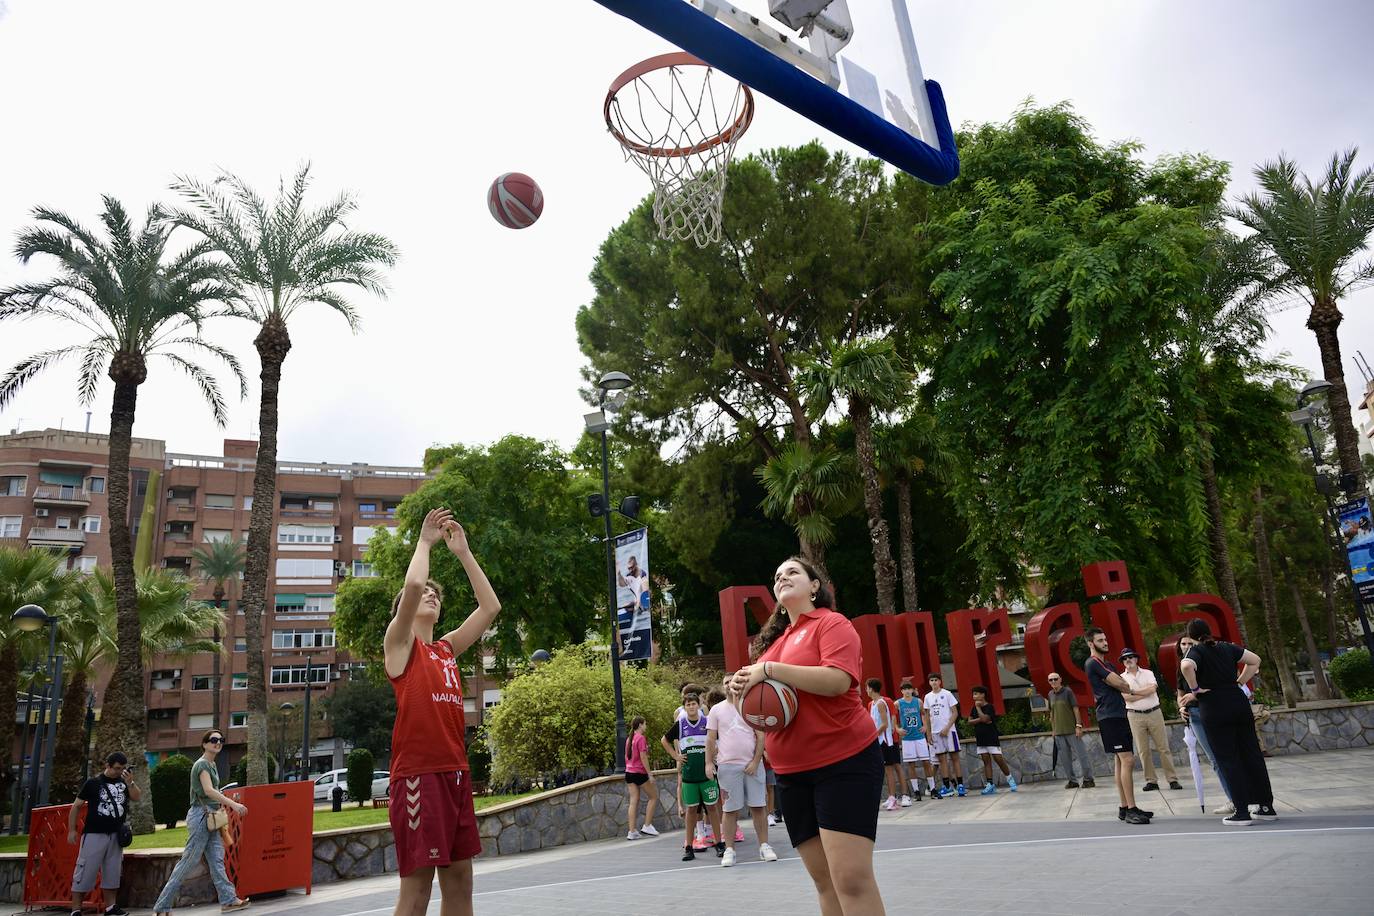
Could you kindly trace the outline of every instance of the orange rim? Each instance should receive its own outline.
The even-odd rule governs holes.
[[[695,154],[736,139],[748,129],[754,114],[754,99],[748,85],[739,84],[744,94],[744,103],[738,116],[730,126],[716,135],[689,147],[656,147],[638,143],[626,137],[613,120],[612,109],[618,92],[632,82],[656,70],[690,66],[713,68],[692,54],[685,52],[672,52],[647,59],[628,68],[611,83],[603,107],[603,113],[608,129],[623,147],[646,156],[659,157],[681,157]]]

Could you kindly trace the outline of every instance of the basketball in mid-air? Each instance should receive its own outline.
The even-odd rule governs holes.
[[[755,685],[746,692],[741,702],[740,711],[747,723],[754,729],[764,732],[775,732],[786,728],[795,717],[798,707],[797,695],[791,686],[777,680],[767,679]]]
[[[488,194],[488,204],[492,216],[505,227],[513,229],[527,228],[540,218],[544,201],[542,192],[537,183],[527,175],[516,172],[509,172],[501,175],[492,182]]]

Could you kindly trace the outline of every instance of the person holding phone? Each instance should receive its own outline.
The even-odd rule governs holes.
[[[68,844],[80,846],[72,880],[72,916],[80,916],[83,898],[93,889],[99,876],[106,916],[128,916],[117,904],[116,899],[121,880],[123,852],[119,837],[126,820],[129,802],[138,800],[142,794],[132,779],[132,770],[124,753],[116,751],[107,756],[103,771],[84,783],[69,811]],[[79,839],[77,828],[80,812],[90,806]]]

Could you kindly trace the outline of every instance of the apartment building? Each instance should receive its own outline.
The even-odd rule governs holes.
[[[279,462],[273,514],[274,535],[263,630],[270,707],[292,702],[298,716],[308,676],[315,703],[346,678],[355,665],[336,645],[333,620],[335,590],[344,577],[374,575],[364,556],[366,542],[378,528],[393,528],[397,504],[425,481],[422,468],[349,464]],[[44,547],[65,551],[67,568],[86,571],[110,564],[107,487],[108,437],[101,435],[51,429],[0,436],[0,544]],[[149,489],[154,490],[151,564],[199,578],[191,551],[211,541],[247,539],[257,443],[226,438],[221,456],[169,453],[163,440],[134,439],[131,455],[130,521],[137,539]],[[209,727],[225,728],[230,762],[237,761],[245,751],[247,715],[247,659],[243,616],[238,607],[242,583],[230,582],[225,601],[229,617],[223,638],[233,650],[222,656],[218,711],[215,707],[213,655],[155,659],[146,672],[149,756],[155,759],[176,751],[198,752],[200,734]],[[329,734],[311,746],[312,770],[341,766],[345,742]],[[212,600],[212,583],[202,581],[196,597]],[[297,717],[291,747],[300,747],[301,725]],[[468,700],[469,719],[478,719],[474,702]],[[104,684],[97,684],[97,707]]]

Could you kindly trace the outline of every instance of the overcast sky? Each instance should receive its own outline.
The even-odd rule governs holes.
[[[344,188],[356,192],[361,206],[352,225],[390,235],[402,252],[386,302],[356,298],[364,323],[359,336],[322,306],[296,315],[282,389],[280,453],[284,459],[414,465],[432,442],[488,443],[512,431],[573,445],[582,427],[575,311],[592,296],[587,277],[600,242],[649,189],[644,175],[623,160],[600,118],[609,81],[629,64],[670,48],[590,0],[493,0],[471,3],[244,0],[192,3],[169,0],[0,0],[0,287],[50,270],[20,268],[8,251],[40,202],[93,225],[105,192],[141,213],[178,173],[209,178],[223,166],[266,191],[304,160],[313,162],[318,202]],[[1233,163],[1233,192],[1251,188],[1251,166],[1284,151],[1315,174],[1334,150],[1360,145],[1362,166],[1374,163],[1373,3],[1356,0],[1161,2],[913,2],[909,3],[926,75],[942,81],[954,122],[1002,121],[1027,96],[1045,104],[1069,99],[1104,141],[1139,139],[1148,155],[1201,151]],[[166,439],[174,451],[220,454],[221,438],[254,434],[257,394],[233,406],[229,428],[220,431],[178,371],[160,362],[141,391],[135,435]],[[0,429],[85,426],[73,364],[45,372],[0,412]],[[505,171],[526,171],[542,184],[547,206],[537,226],[514,232],[492,222],[483,197],[492,178]],[[820,139],[843,144],[762,97],[753,127],[741,143],[741,152]],[[57,324],[0,324],[0,372],[25,355],[69,339]],[[1317,352],[1301,307],[1276,315],[1273,347],[1320,375]],[[1374,288],[1343,302],[1342,347],[1374,357]],[[257,371],[249,324],[224,322],[209,332]],[[92,406],[91,430],[108,430],[109,384]],[[1347,359],[1352,395],[1364,385]]]

